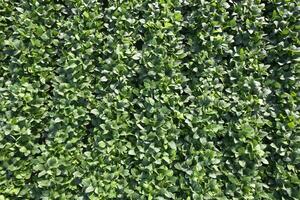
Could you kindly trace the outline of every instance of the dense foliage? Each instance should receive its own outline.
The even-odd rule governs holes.
[[[300,103],[299,30],[299,0],[118,0],[0,0],[0,199],[196,199],[300,199],[299,177],[300,163],[300,144],[299,107]]]

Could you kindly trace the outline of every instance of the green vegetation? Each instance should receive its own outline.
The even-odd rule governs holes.
[[[295,200],[300,199],[299,177],[300,163],[300,112],[299,21],[300,4],[297,0],[115,0],[0,0],[0,199],[138,199],[156,200],[179,199],[185,200],[222,199],[266,199]]]

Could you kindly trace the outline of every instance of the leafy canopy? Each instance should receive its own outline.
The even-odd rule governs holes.
[[[299,0],[117,0],[0,0],[0,199],[158,199],[200,199],[300,199],[299,185],[300,147],[299,107],[300,103],[299,32]]]

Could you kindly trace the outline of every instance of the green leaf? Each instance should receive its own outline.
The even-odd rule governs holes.
[[[98,144],[100,148],[105,148],[106,146],[105,142],[104,141],[100,141]]]
[[[58,163],[57,159],[54,157],[50,158],[47,160],[47,165],[50,167],[55,167]]]
[[[261,159],[263,160],[261,160],[263,164],[264,164],[268,165],[269,163],[267,159],[263,158]]]
[[[92,109],[91,112],[93,114],[96,116],[100,115],[99,114],[99,111],[96,109]]]
[[[100,78],[100,81],[103,82],[107,82],[109,80],[104,76]]]
[[[174,17],[175,20],[178,21],[182,21],[183,17],[181,13],[179,12],[175,12]]]
[[[169,145],[171,148],[172,149],[176,150],[177,149],[176,144],[174,141],[170,141],[169,144]]]
[[[89,18],[90,16],[88,12],[84,11],[83,14],[84,17]]]
[[[92,186],[90,186],[86,188],[85,191],[86,193],[90,193],[94,191],[94,187]]]
[[[133,150],[135,149],[130,149],[128,152],[129,155],[136,155],[135,151]]]
[[[237,162],[239,163],[241,167],[245,167],[246,166],[246,162],[241,160]]]
[[[132,59],[136,60],[140,60],[142,56],[143,55],[139,52],[138,52],[132,56]]]

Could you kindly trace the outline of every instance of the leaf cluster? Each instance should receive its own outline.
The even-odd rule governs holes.
[[[146,0],[0,0],[0,199],[146,199],[150,200],[177,199],[193,200],[212,199],[279,199],[292,200],[300,199],[299,177],[300,163],[300,120],[299,13],[299,0]]]

